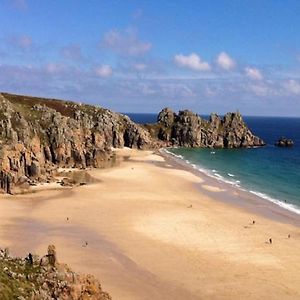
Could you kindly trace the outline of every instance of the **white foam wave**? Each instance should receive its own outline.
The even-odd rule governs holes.
[[[166,149],[164,149],[165,152],[173,156],[182,160],[189,165],[196,169],[201,173],[203,173],[206,175],[219,181],[221,181],[231,185],[234,186],[240,190],[245,192],[249,192],[263,199],[271,202],[285,209],[293,212],[300,215],[300,208],[297,206],[290,203],[284,202],[278,199],[273,198],[263,193],[251,190],[248,190],[243,187],[240,186],[240,180],[237,180],[233,181],[227,180],[221,175],[216,172],[218,171],[214,169],[210,171],[202,168],[198,165],[193,164],[189,161],[184,159],[183,155],[178,155]],[[226,174],[231,177],[235,177],[235,175],[230,173]]]
[[[263,193],[251,190],[249,192],[259,197],[269,201],[275,204],[276,204],[281,207],[291,211],[295,213],[300,215],[300,208],[295,205],[286,202],[282,202],[282,201],[271,197]]]
[[[214,176],[221,179],[224,179],[223,176],[222,176],[219,174],[218,173],[214,173]]]

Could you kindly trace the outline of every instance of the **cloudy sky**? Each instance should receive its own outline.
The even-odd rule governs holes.
[[[156,112],[166,105],[176,110],[187,108],[203,114],[211,112],[222,113],[239,109],[245,115],[300,116],[300,1],[284,0],[176,0],[171,1],[147,0],[0,0],[0,91],[76,100],[99,105],[123,112]]]

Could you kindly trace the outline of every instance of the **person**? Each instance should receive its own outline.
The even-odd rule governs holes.
[[[269,243],[272,244],[272,238],[269,238]]]

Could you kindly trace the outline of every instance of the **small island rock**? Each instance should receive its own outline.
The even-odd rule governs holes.
[[[292,139],[288,139],[284,137],[281,137],[275,144],[275,146],[282,147],[290,147],[294,145],[294,141]]]

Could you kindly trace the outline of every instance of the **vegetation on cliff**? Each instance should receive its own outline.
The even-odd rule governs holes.
[[[87,299],[94,300],[111,300],[109,294],[103,291],[100,284],[97,279],[90,275],[80,275],[75,273],[65,264],[58,263],[54,245],[49,245],[47,254],[41,258],[30,254],[25,258],[10,257],[7,249],[4,250],[0,249],[0,300],[7,300],[14,299],[23,300],[27,299],[34,300],[49,300],[53,299],[70,300],[83,300]]]

